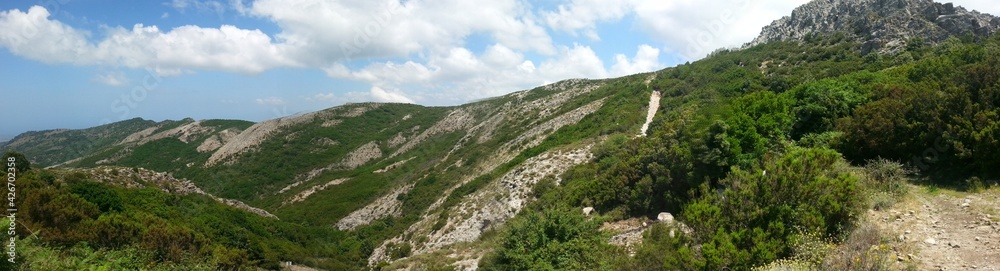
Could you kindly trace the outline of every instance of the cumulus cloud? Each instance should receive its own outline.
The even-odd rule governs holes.
[[[274,67],[287,66],[299,66],[296,62],[283,56],[283,49],[273,43],[270,37],[257,30],[247,30],[228,25],[217,28],[205,28],[188,25],[164,32],[157,27],[138,24],[129,29],[120,27],[108,28],[105,39],[96,44],[88,42],[89,33],[74,29],[58,21],[50,20],[48,10],[35,5],[26,12],[15,10],[0,12],[0,41],[1,45],[17,55],[47,63],[64,63],[80,65],[102,65],[152,69],[165,75],[177,75],[188,69],[202,69],[219,70],[242,73],[258,73]]]
[[[545,29],[532,19],[531,11],[523,2],[514,0],[480,1],[447,0],[439,1],[407,1],[403,4],[397,0],[358,1],[292,0],[259,0],[252,3],[249,13],[273,21],[283,29],[276,37],[288,44],[294,58],[307,62],[314,66],[328,66],[343,60],[399,57],[422,52],[443,53],[452,48],[463,44],[466,37],[475,34],[484,34],[512,48],[549,54],[554,52],[552,41]]]
[[[376,86],[371,88],[370,93],[373,99],[380,102],[401,103],[415,103],[413,99],[411,99],[398,90],[389,91]]]
[[[501,44],[494,44],[478,55],[464,48],[453,48],[448,54],[432,56],[425,62],[408,61],[400,63],[388,61],[376,63],[354,70],[342,65],[338,65],[325,69],[328,75],[332,77],[367,82],[380,88],[371,90],[372,98],[386,89],[405,89],[407,94],[416,94],[432,103],[451,104],[500,95],[516,90],[522,90],[571,78],[604,78],[651,71],[663,68],[663,64],[659,63],[659,50],[649,45],[639,46],[635,56],[630,58],[623,54],[616,56],[611,71],[605,68],[605,62],[588,46],[576,44],[572,47],[560,47],[556,55],[536,65],[533,61],[525,59],[525,56]],[[410,99],[418,101],[422,99]]]
[[[542,12],[546,22],[551,28],[578,35],[581,30],[585,36],[593,40],[601,40],[596,31],[597,22],[618,20],[632,12],[637,1],[631,0],[614,1],[598,0],[573,0],[568,3],[558,5],[557,10]]]
[[[760,33],[762,27],[773,21],[791,13],[794,8],[808,2],[810,0],[759,1],[747,0],[724,0],[712,3],[697,1],[658,1],[646,0],[636,5],[635,11],[638,25],[652,37],[657,38],[686,61],[691,61],[699,59],[719,48],[736,47],[750,41]]]
[[[615,63],[612,67],[611,74],[613,76],[622,76],[639,73],[652,71],[663,68],[664,64],[659,61],[660,50],[649,45],[644,44],[639,46],[637,53],[631,60],[624,54],[619,54],[615,56]]]

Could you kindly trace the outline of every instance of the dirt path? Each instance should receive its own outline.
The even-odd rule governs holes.
[[[642,137],[647,135],[647,131],[654,117],[658,110],[660,102],[661,95],[659,91],[652,91],[648,108],[647,116],[646,120],[641,129],[640,135],[638,136]]]
[[[934,191],[925,187],[912,186],[910,194],[889,210],[869,212],[870,217],[889,234],[900,241],[895,249],[896,267],[902,269],[909,265],[914,266],[921,270],[1000,270],[1000,212],[1000,190],[994,189],[987,192],[971,194],[942,189]]]

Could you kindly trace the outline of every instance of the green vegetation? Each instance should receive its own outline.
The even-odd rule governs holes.
[[[686,234],[668,225],[657,225],[648,230],[636,256],[626,261],[631,268],[642,270],[689,269],[707,270],[760,268],[767,270],[799,269],[878,270],[888,269],[884,236],[858,217],[865,208],[888,209],[905,191],[911,167],[931,176],[960,176],[956,178],[937,178],[944,185],[983,189],[985,179],[998,177],[989,169],[1000,164],[992,150],[998,149],[996,134],[1000,81],[1000,38],[979,42],[963,42],[955,39],[933,48],[915,46],[897,55],[859,55],[856,45],[837,35],[814,38],[804,44],[771,43],[738,52],[720,51],[699,62],[661,71],[652,85],[666,94],[649,138],[632,139],[627,135],[614,135],[596,148],[594,162],[574,167],[563,176],[563,186],[549,189],[537,203],[547,208],[592,206],[612,220],[651,215],[664,211],[676,214],[691,230]],[[562,258],[502,246],[480,264],[484,266],[505,266],[513,259],[530,259],[535,263],[559,262]],[[572,258],[589,260],[578,269],[601,269],[609,264],[621,264],[623,259],[599,248]],[[526,227],[515,222],[499,238],[501,244],[517,243]],[[569,224],[546,234],[551,237],[587,228],[589,221]],[[539,211],[525,211],[517,219],[538,219]]]
[[[18,224],[19,250],[23,258],[19,266],[29,270],[106,268],[117,269],[186,270],[240,270],[262,267],[271,269],[278,268],[279,262],[291,261],[329,269],[341,269],[362,264],[365,255],[345,253],[362,243],[334,229],[302,226],[259,216],[221,204],[206,196],[169,194],[153,188],[131,189],[113,187],[91,181],[84,175],[82,180],[72,176],[79,174],[36,169],[18,180],[20,192],[17,205],[21,207],[17,218]],[[11,270],[18,266],[7,266]]]
[[[6,151],[2,157],[2,161],[3,165],[0,169],[0,172],[7,173],[12,169],[16,173],[24,173],[31,169],[31,162],[22,154],[18,152],[14,151]]]
[[[858,217],[865,208],[888,209],[906,192],[906,181],[916,172],[930,176],[935,185],[964,187],[972,191],[987,188],[1000,159],[1000,37],[974,42],[954,39],[935,47],[911,46],[895,55],[860,54],[861,45],[837,35],[811,37],[804,43],[774,42],[739,51],[721,50],[700,61],[649,74],[597,81],[570,81],[568,85],[601,84],[597,88],[568,100],[559,107],[504,114],[493,135],[469,134],[467,129],[443,129],[397,156],[389,156],[403,147],[392,138],[416,138],[459,108],[473,120],[486,121],[500,109],[558,94],[557,90],[543,88],[457,107],[358,104],[330,110],[335,126],[322,119],[282,129],[230,163],[203,167],[212,152],[198,152],[197,145],[229,128],[247,129],[252,123],[237,121],[204,121],[216,131],[183,141],[169,137],[134,146],[111,145],[133,132],[159,125],[160,132],[194,121],[153,123],[137,120],[115,124],[123,129],[62,132],[64,140],[92,142],[76,154],[30,153],[44,158],[38,165],[91,153],[71,165],[90,168],[111,157],[118,166],[147,168],[187,178],[220,197],[238,199],[278,215],[282,220],[267,219],[225,206],[203,196],[168,194],[152,188],[128,189],[97,183],[80,171],[29,170],[19,187],[23,231],[36,234],[21,237],[26,251],[38,252],[21,267],[84,269],[102,267],[117,269],[275,269],[279,260],[336,270],[362,270],[376,247],[428,215],[437,219],[429,227],[436,231],[448,225],[449,209],[531,158],[546,152],[595,143],[593,160],[569,169],[559,180],[548,178],[529,191],[538,198],[505,225],[486,233],[489,253],[479,264],[486,270],[604,270],[626,268],[641,270],[730,270],[799,268],[884,270],[886,255],[882,233]],[[606,244],[610,233],[598,230],[603,222],[636,217],[652,217],[661,212],[676,214],[680,224],[655,224],[644,233],[644,241],[629,258],[623,249]],[[412,190],[399,196],[403,216],[382,218],[348,232],[335,231],[330,225],[396,188],[413,184]],[[563,126],[533,146],[509,144],[531,128],[601,99],[604,106],[575,124]],[[651,87],[665,94],[647,137],[635,137]],[[338,166],[351,152],[370,142],[376,144],[381,156],[354,169]],[[303,191],[344,177],[349,180],[291,205],[286,200]],[[397,259],[412,256],[419,248],[404,242],[388,245],[387,256]],[[516,150],[507,161],[484,173],[481,166],[505,146]],[[336,115],[365,106],[374,107],[357,116]],[[373,171],[406,160],[398,169],[377,174]],[[599,215],[583,216],[578,209],[593,206]],[[441,196],[446,196],[440,209],[427,210]],[[54,256],[68,259],[48,264]]]

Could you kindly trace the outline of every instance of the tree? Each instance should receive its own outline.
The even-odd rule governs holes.
[[[17,173],[27,172],[30,168],[31,163],[24,155],[18,152],[10,150],[3,155],[2,160],[4,166],[0,170],[4,173],[8,173],[8,169],[13,166]]]

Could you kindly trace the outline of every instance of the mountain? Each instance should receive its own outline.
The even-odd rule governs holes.
[[[894,53],[901,50],[917,38],[931,45],[935,45],[953,37],[981,38],[990,36],[1000,28],[1000,17],[968,10],[950,3],[943,4],[928,0],[827,0],[825,1],[812,1],[795,9],[791,15],[782,18],[765,27],[760,35],[744,47],[748,47],[775,41],[801,41],[818,34],[844,33],[852,39],[863,43],[862,54],[875,50],[881,53]]]
[[[104,147],[115,144],[131,134],[156,125],[154,122],[136,118],[119,122],[81,130],[70,130],[66,129],[30,132],[24,133],[0,145],[0,150],[18,150],[33,158],[33,162],[40,166],[50,166],[86,155]]]
[[[235,120],[125,121],[82,130],[60,130],[24,133],[0,148],[24,153],[35,165],[54,166],[29,175],[19,203],[51,204],[17,218],[48,233],[49,243],[31,243],[35,250],[81,249],[77,242],[97,244],[92,254],[113,258],[139,250],[152,250],[126,261],[178,264],[205,269],[280,268],[289,262],[327,270],[382,270],[675,269],[742,270],[758,267],[804,266],[818,270],[874,269],[913,247],[888,242],[896,236],[879,232],[863,219],[866,210],[883,211],[905,195],[911,167],[920,170],[926,181],[949,186],[981,187],[995,178],[1000,155],[1000,46],[995,17],[925,0],[816,0],[764,28],[760,36],[741,50],[721,50],[700,61],[654,72],[604,80],[573,79],[459,106],[430,107],[408,104],[358,103],[255,123]],[[49,219],[47,211],[58,211],[70,219]],[[74,229],[103,229],[94,236]]]

